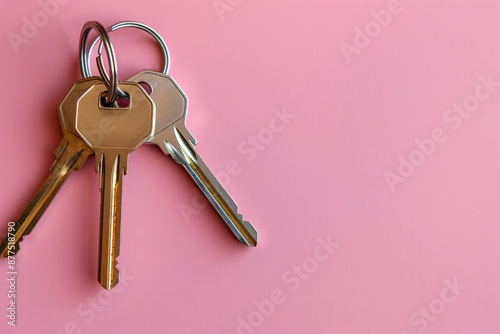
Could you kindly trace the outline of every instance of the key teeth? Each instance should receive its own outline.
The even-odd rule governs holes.
[[[105,289],[109,291],[111,291],[119,282],[120,273],[116,266],[116,264],[119,262],[115,260],[115,265],[113,268],[113,273],[112,278],[109,282],[107,278],[108,277],[104,278],[101,276],[101,272],[99,272],[98,277],[99,284]]]
[[[236,216],[250,236],[251,238],[250,240],[246,240],[246,239],[242,237],[240,241],[248,246],[252,247],[256,247],[258,242],[258,233],[255,228],[250,222],[243,219],[243,215],[237,212]]]
[[[115,261],[114,274],[113,281],[112,279],[111,286],[108,288],[110,289],[106,288],[107,290],[111,290],[119,283],[119,279],[120,273],[118,269],[117,270],[116,265],[118,262],[119,261]]]

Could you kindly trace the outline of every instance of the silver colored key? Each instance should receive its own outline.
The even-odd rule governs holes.
[[[9,241],[9,235],[3,241],[0,246],[0,255],[3,257],[16,254],[19,250],[19,244],[23,239],[27,235],[32,231],[45,211],[73,171],[79,169],[93,152],[80,138],[75,135],[74,121],[76,112],[76,102],[83,93],[91,86],[101,80],[95,77],[91,77],[79,81],[73,86],[64,99],[59,108],[59,116],[61,125],[63,132],[63,137],[55,152],[56,158],[52,166],[48,177],[36,194],[14,226],[13,239]]]
[[[173,79],[169,76],[155,71],[145,70],[132,77],[130,81],[147,83],[152,89],[151,96],[157,107],[157,116],[154,137],[148,141],[159,146],[166,155],[171,155],[174,160],[185,168],[240,242],[253,247],[257,245],[257,231],[250,222],[243,220],[242,215],[238,213],[238,206],[230,196],[195,150],[196,141],[187,129],[185,123],[187,114],[188,100],[185,94]]]
[[[155,116],[155,104],[143,89],[136,83],[128,82],[119,84],[119,88],[130,96],[129,106],[125,108],[112,108],[104,107],[101,102],[107,88],[103,83],[96,83],[82,95],[77,106],[76,129],[80,136],[95,153],[96,157],[96,170],[100,175],[101,207],[100,226],[98,272],[98,281],[105,289],[110,290],[119,282],[119,273],[116,267],[120,249],[121,206],[122,202],[122,186],[123,176],[126,174],[129,154],[153,135]],[[97,135],[95,131],[103,127],[108,128],[106,135]]]

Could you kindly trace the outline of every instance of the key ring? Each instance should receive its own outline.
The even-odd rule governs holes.
[[[147,32],[155,38],[159,44],[162,50],[164,58],[164,64],[162,72],[167,75],[170,67],[170,57],[168,48],[162,37],[153,29],[144,23],[133,21],[123,21],[106,28],[106,32],[112,32],[122,28],[137,28]],[[89,77],[92,75],[90,67],[90,56],[94,47],[101,39],[98,51],[101,55],[103,44],[106,48],[106,41],[102,41],[101,36],[97,36],[91,44],[85,56],[81,56],[82,73],[83,77]],[[103,65],[102,57],[97,57],[97,67],[102,77],[105,82],[111,80]],[[118,88],[117,93],[120,97],[127,98],[127,95]]]
[[[98,35],[105,47],[108,57],[108,64],[111,72],[111,76],[102,77],[108,89],[108,93],[105,99],[105,103],[114,103],[117,99],[118,81],[116,57],[112,43],[106,30],[102,24],[97,21],[88,21],[83,26],[80,37],[80,67],[82,76],[86,78],[90,76],[90,71],[86,67],[89,62],[90,53],[87,53],[87,42],[90,31],[93,29],[97,31]],[[102,46],[99,51],[98,62],[102,65]]]

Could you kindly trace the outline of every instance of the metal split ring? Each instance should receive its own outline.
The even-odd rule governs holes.
[[[117,64],[114,49],[106,29],[105,29],[103,25],[96,21],[88,21],[83,26],[80,37],[80,67],[82,76],[86,78],[92,74],[86,75],[91,72],[86,67],[89,63],[90,53],[87,53],[87,42],[89,33],[93,29],[97,31],[99,38],[107,51],[108,64],[110,69],[111,75],[107,77],[107,81],[104,80],[109,92],[105,98],[106,103],[114,103],[117,99],[118,83]],[[99,51],[98,61],[102,66],[102,47]]]
[[[111,73],[111,77],[107,72],[103,65],[102,54],[103,45],[108,50],[107,44],[111,45],[111,43],[108,35],[103,35],[99,34],[85,51],[85,54],[80,54],[80,60],[82,76],[85,78],[92,76],[90,65],[90,56],[97,42],[101,41],[98,50],[99,55],[97,58],[97,67],[104,82],[110,87],[112,86],[115,79],[116,79],[116,85],[118,81],[116,73],[116,60],[114,57],[114,50],[112,56],[115,62],[115,70],[113,74],[113,68],[110,64]],[[137,28],[147,32],[155,38],[161,47],[164,58],[164,63],[162,72],[167,75],[170,67],[170,57],[168,48],[162,37],[153,29],[147,25],[140,22],[132,21],[124,21],[115,24],[105,29],[107,33],[113,32],[122,28]],[[116,93],[115,91],[114,99],[116,100],[118,96],[125,98],[128,96],[116,86]],[[109,59],[110,52],[107,51]],[[107,36],[108,42],[105,40]]]

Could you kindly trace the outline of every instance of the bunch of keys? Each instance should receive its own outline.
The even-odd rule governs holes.
[[[106,29],[98,21],[90,21],[83,26],[80,38],[80,62],[83,79],[77,81],[69,91],[59,107],[59,117],[64,136],[55,152],[56,159],[50,170],[49,176],[14,226],[14,237],[8,235],[0,245],[0,256],[5,257],[16,254],[23,237],[31,232],[55,196],[73,171],[80,169],[90,155],[95,155],[95,169],[100,178],[101,205],[99,243],[98,282],[109,291],[119,283],[119,273],[116,267],[120,248],[121,211],[123,178],[127,171],[129,154],[145,143],[157,145],[165,154],[170,156],[187,171],[240,242],[253,247],[257,245],[257,232],[250,222],[244,220],[238,212],[238,207],[195,150],[196,141],[186,127],[188,99],[176,82],[168,75],[169,55],[165,42],[156,31],[142,23],[130,21],[118,23]],[[160,43],[165,59],[163,72],[143,70],[125,82],[118,82],[115,53],[108,33],[126,27],[138,28],[149,33]],[[92,76],[90,69],[90,54],[98,41],[100,41],[98,63],[100,77]],[[112,125],[113,131],[96,136],[96,130],[104,124]],[[103,46],[107,52],[109,75],[104,68],[102,54]],[[93,28],[99,36],[88,47],[88,36]],[[143,87],[144,83],[152,89],[149,95]],[[121,105],[119,101],[125,102],[126,106]]]

